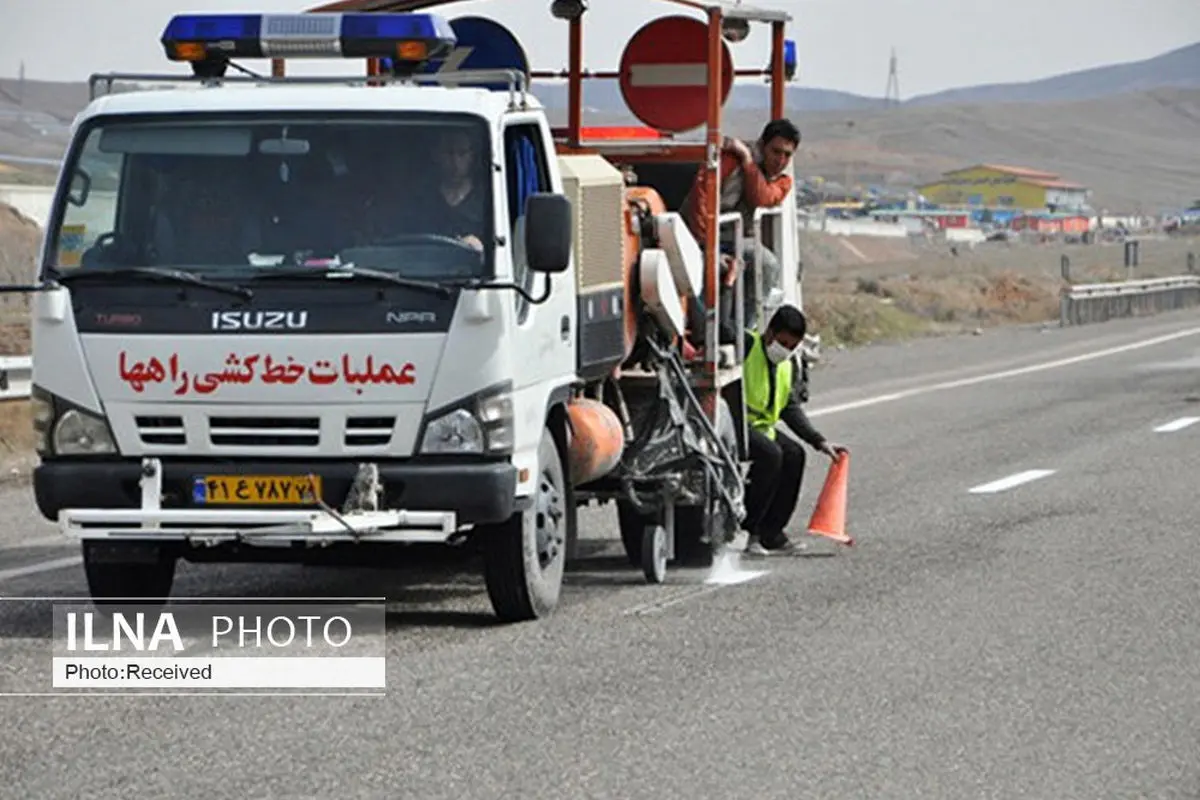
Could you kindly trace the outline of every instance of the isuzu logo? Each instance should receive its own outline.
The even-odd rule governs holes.
[[[307,311],[225,311],[212,313],[212,330],[296,330],[305,328],[307,324]]]

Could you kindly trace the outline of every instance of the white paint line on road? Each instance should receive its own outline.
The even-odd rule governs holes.
[[[692,587],[664,598],[632,607],[624,612],[624,616],[642,615],[655,613],[680,604],[690,599],[711,593],[723,587],[717,585],[702,586]]]
[[[1200,328],[1191,328],[1186,330],[1127,344],[1037,364],[956,380],[941,382],[813,410],[808,412],[809,417],[817,417],[850,411],[930,393],[980,384],[1060,368],[1101,358],[1137,350],[1200,334]]]
[[[1137,350],[1200,334],[1200,328],[1192,328],[1170,334],[1075,356],[968,378],[938,383],[813,410],[808,413],[808,417],[817,417],[850,411],[925,394],[973,385],[1050,370],[1109,356]],[[37,563],[24,567],[0,571],[0,581],[68,568],[81,563],[81,558],[77,556]],[[630,609],[626,614],[645,613],[666,608],[724,587],[744,582],[740,580],[735,583],[711,583],[677,597]],[[986,488],[1003,482],[972,488],[973,493],[1002,490]],[[744,580],[752,580],[768,573],[762,572]],[[1045,476],[1037,475],[1031,480]]]
[[[707,575],[703,585],[687,588],[658,600],[636,606],[625,611],[624,616],[653,614],[672,608],[690,600],[709,595],[720,589],[743,584],[763,577],[769,574],[769,570],[746,570],[740,564],[740,557],[736,551],[730,550],[720,556]]]
[[[22,577],[74,567],[82,563],[82,558],[78,555],[31,564],[23,567],[0,570],[0,582]]]
[[[1186,428],[1200,421],[1200,417],[1183,417],[1154,428],[1154,432],[1163,433],[1177,432]]]
[[[974,487],[968,490],[970,493],[977,494],[994,493],[1004,491],[1029,482],[1054,474],[1055,470],[1041,469],[1034,469],[1011,475],[1001,479]]]
[[[54,536],[52,535],[20,540],[0,546],[0,553],[14,549],[33,548],[60,547],[78,547],[78,542],[60,535]]]

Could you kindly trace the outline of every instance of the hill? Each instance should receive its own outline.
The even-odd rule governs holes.
[[[1056,172],[1092,188],[1095,207],[1152,213],[1188,205],[1200,192],[1200,89],[1165,89],[1076,102],[943,106],[902,106],[884,109],[793,114],[805,135],[798,168],[802,174],[851,185],[910,187],[934,180],[944,171],[976,163],[1008,163]],[[761,108],[731,111],[727,130],[742,138],[756,137],[764,121]],[[628,115],[595,115],[593,124],[618,124],[632,121]]]
[[[1145,60],[1112,65],[1079,71],[1025,83],[982,85],[949,90],[911,98],[906,101],[906,105],[947,105],[1003,103],[1039,103],[1095,99],[1141,91],[1168,88],[1200,88],[1200,42]]]
[[[1141,61],[1110,65],[1023,83],[984,85],[952,89],[908,99],[900,106],[967,105],[1067,102],[1116,96],[1134,92],[1166,88],[1200,88],[1200,47],[1199,43]],[[797,112],[854,111],[886,108],[885,100],[838,91],[807,87],[788,87],[787,106]],[[617,82],[606,80],[585,83],[585,105],[601,113],[623,113],[624,107]],[[762,84],[738,83],[725,107],[730,110],[763,108],[769,104],[769,90]],[[565,84],[542,84],[537,87],[538,94],[548,106],[557,109],[566,108],[567,94]]]
[[[805,115],[802,126],[805,138],[801,171],[841,182],[848,171],[852,183],[909,185],[935,180],[941,172],[979,162],[1006,163],[1051,171],[1092,188],[1094,207],[1150,213],[1186,206],[1200,195],[1200,89],[1164,89],[1076,102],[946,106],[909,106],[889,110]],[[760,122],[743,118],[738,121],[739,135],[753,134]]]
[[[880,100],[824,89],[789,87],[788,113],[800,123],[806,138],[800,167],[803,173],[852,184],[910,186],[935,179],[942,171],[978,162],[1004,162],[1058,172],[1066,178],[1092,186],[1097,207],[1153,212],[1187,203],[1200,195],[1200,43],[1147,60],[1082,71],[1028,83],[955,89],[909,100],[889,108]],[[88,101],[87,85],[0,79],[0,155],[55,160],[62,156],[71,119]],[[738,83],[725,108],[732,133],[745,137],[757,134],[769,104],[767,87],[759,83]],[[632,122],[615,81],[585,82],[584,100],[590,125]],[[566,84],[535,82],[535,91],[560,125],[565,116]],[[52,179],[53,169],[11,162],[0,181]]]

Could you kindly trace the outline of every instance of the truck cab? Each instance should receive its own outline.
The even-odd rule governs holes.
[[[191,64],[193,75],[96,76],[92,88],[126,82],[167,84],[99,95],[76,119],[44,242],[33,320],[33,401],[41,462],[33,474],[37,506],[81,544],[91,596],[99,603],[167,601],[178,562],[402,561],[415,545],[463,546],[481,549],[493,609],[508,621],[548,615],[555,607],[576,534],[576,507],[591,497],[630,501],[647,520],[645,498],[680,488],[676,473],[654,472],[633,404],[661,410],[664,384],[687,411],[704,487],[715,481],[735,523],[740,495],[738,457],[718,437],[680,355],[675,307],[697,297],[672,282],[680,274],[699,275],[677,215],[649,188],[649,196],[627,186],[619,165],[598,154],[565,154],[524,74],[420,72],[427,62],[448,56],[456,31],[445,19],[431,14],[183,15],[173,18],[162,37],[168,59]],[[364,78],[285,78],[228,74],[231,62],[283,53],[381,60]],[[648,558],[660,568],[675,547],[651,519]],[[712,503],[712,488],[691,492],[686,503]],[[631,211],[630,197],[660,199]],[[778,226],[785,248],[793,227]]]

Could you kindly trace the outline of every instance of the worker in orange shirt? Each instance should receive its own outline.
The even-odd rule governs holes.
[[[789,119],[775,119],[766,125],[753,148],[738,139],[725,138],[720,161],[720,214],[738,210],[743,216],[744,245],[741,253],[733,253],[732,228],[724,227],[721,234],[722,270],[721,306],[731,314],[733,293],[730,287],[739,266],[747,271],[744,281],[745,316],[747,327],[756,328],[758,323],[754,300],[753,266],[755,262],[755,251],[751,238],[754,212],[758,207],[778,207],[793,189],[793,179],[785,173],[801,141],[800,130]],[[710,202],[704,183],[705,168],[701,166],[681,211],[694,237],[703,249],[707,240],[708,218],[699,211],[708,207]],[[772,288],[780,288],[780,265],[774,253],[764,246],[762,256],[764,296]]]

